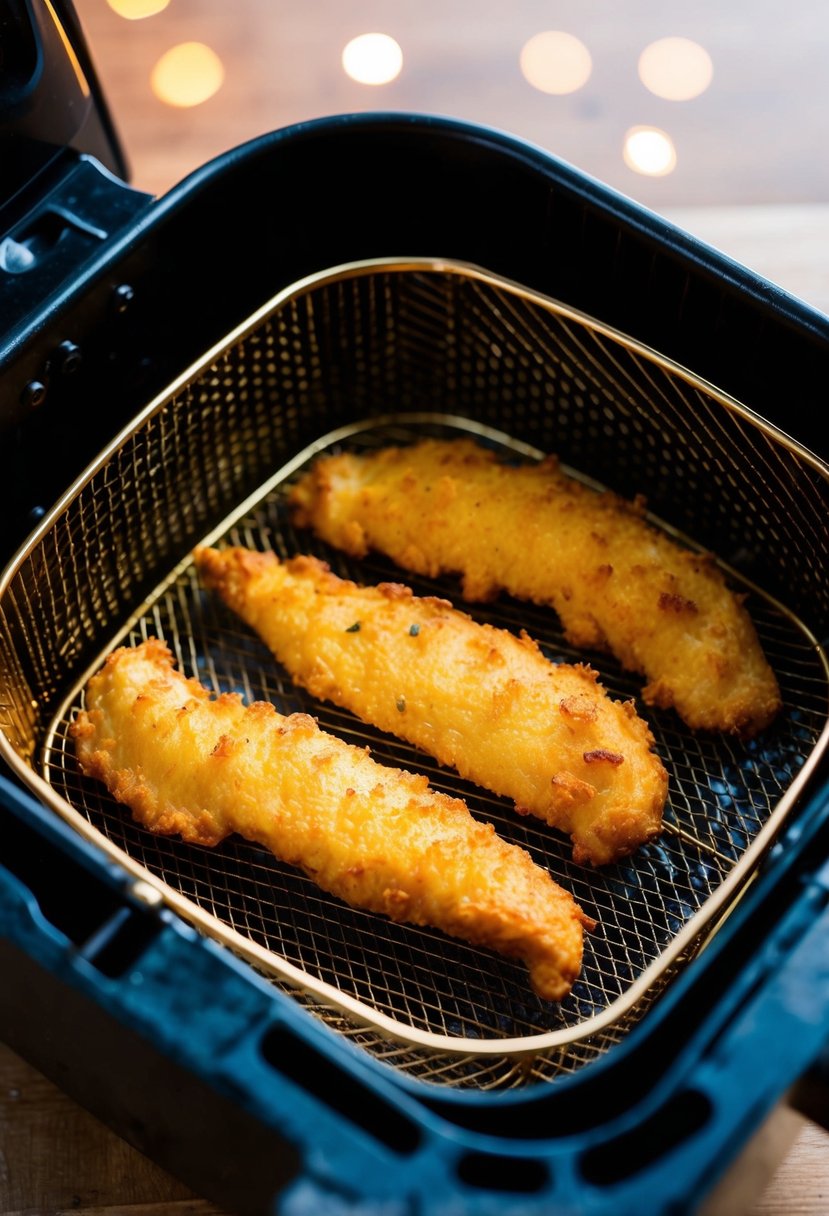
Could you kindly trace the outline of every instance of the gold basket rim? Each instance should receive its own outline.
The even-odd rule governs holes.
[[[517,1037],[485,1039],[458,1037],[420,1029],[376,1010],[246,938],[158,879],[94,827],[19,755],[4,732],[0,729],[0,754],[35,795],[134,879],[131,892],[141,901],[162,904],[242,957],[396,1042],[439,1054],[519,1057],[544,1053],[594,1036],[622,1020],[652,990],[658,978],[722,921],[783,825],[829,744],[829,716],[809,756],[759,832],[717,887],[655,959],[604,1010],[574,1026]],[[22,565],[89,482],[146,423],[231,348],[243,340],[283,306],[322,286],[379,272],[453,274],[502,290],[587,328],[675,375],[747,420],[812,467],[829,483],[829,466],[803,446],[732,397],[660,353],[579,310],[470,263],[449,259],[419,257],[362,259],[315,272],[282,289],[200,357],[159,393],[111,440],[45,516],[0,575],[0,601]],[[462,416],[409,412],[350,423],[320,437],[289,460],[276,475],[238,505],[203,541],[209,544],[274,486],[322,449],[365,430],[405,418],[406,423],[440,421],[494,440],[504,440],[533,459],[545,455],[536,448]],[[143,612],[143,605],[107,644],[99,657],[88,667],[54,716],[47,734],[46,754],[54,733],[54,724],[102,659],[128,632]],[[829,659],[807,627],[767,593],[752,588],[795,622],[819,657],[829,681]],[[192,561],[190,555],[177,564],[144,601],[154,600]],[[678,535],[660,519],[659,526]],[[742,585],[753,588],[742,575]]]

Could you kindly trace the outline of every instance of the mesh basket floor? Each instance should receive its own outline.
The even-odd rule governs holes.
[[[651,710],[637,701],[641,683],[604,654],[577,652],[564,641],[554,612],[505,598],[488,605],[461,605],[475,618],[516,632],[526,629],[552,661],[590,661],[612,698],[633,699],[653,730],[657,749],[670,775],[663,836],[621,863],[598,871],[573,865],[568,840],[436,764],[423,754],[296,688],[266,649],[221,603],[201,588],[192,565],[186,565],[142,608],[126,638],[131,642],[158,635],[170,645],[180,669],[217,691],[239,691],[246,700],[270,700],[282,713],[311,712],[323,728],[354,744],[369,745],[377,761],[426,773],[435,788],[464,798],[473,814],[492,822],[504,838],[529,850],[599,923],[586,937],[583,971],[569,998],[556,1006],[533,995],[523,966],[428,929],[399,925],[337,901],[263,849],[233,836],[212,851],[150,834],[78,770],[67,728],[81,704],[79,689],[49,733],[44,772],[50,784],[106,838],[163,883],[270,956],[275,968],[259,962],[276,982],[292,988],[278,972],[283,959],[312,979],[314,991],[299,995],[311,1010],[385,1060],[428,1081],[488,1088],[521,1084],[575,1069],[612,1043],[639,1017],[676,969],[676,959],[632,1010],[623,1002],[633,983],[656,962],[737,865],[815,747],[826,719],[826,680],[822,657],[795,620],[761,595],[752,593],[748,605],[782,690],[785,710],[762,738],[745,743],[729,738],[691,734],[672,713]],[[273,549],[281,558],[306,551],[327,560],[337,574],[363,582],[400,581],[400,570],[379,556],[355,562],[292,526],[286,507],[286,483],[306,465],[273,479],[259,501],[210,540]],[[353,449],[412,440],[428,433],[457,434],[454,425],[408,421],[355,427],[342,445]],[[571,1028],[571,1041],[538,1057],[519,1060],[497,1053],[498,1042]],[[407,1028],[486,1045],[486,1053],[428,1050],[405,1040]],[[400,1041],[347,1015],[336,1004],[341,993],[400,1025]],[[415,592],[461,601],[455,579],[432,580],[405,575]],[[620,1003],[619,1020],[593,1032],[589,1021]]]

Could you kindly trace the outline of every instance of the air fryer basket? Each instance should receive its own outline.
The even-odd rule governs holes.
[[[483,1088],[512,1086],[573,1071],[620,1039],[714,928],[761,861],[827,742],[827,663],[808,626],[826,616],[826,468],[718,389],[587,317],[471,266],[420,259],[356,264],[331,270],[288,288],[152,403],[57,506],[10,570],[0,600],[4,628],[0,669],[4,753],[40,796],[203,930],[218,937],[363,1048],[422,1080]],[[642,707],[671,778],[664,834],[632,859],[601,872],[573,866],[566,843],[417,753],[296,689],[256,640],[200,589],[188,555],[205,538],[324,556],[338,573],[369,582],[401,577],[384,559],[353,562],[293,528],[285,508],[285,486],[320,451],[409,441],[425,434],[471,434],[515,459],[553,452],[583,477],[627,495],[644,492],[654,516],[681,536],[716,551],[736,588],[743,589],[786,705],[778,723],[752,743],[689,733],[673,714]],[[435,786],[466,797],[471,808],[544,863],[600,923],[587,940],[584,971],[569,1000],[555,1007],[533,997],[521,967],[433,932],[404,926],[343,906],[261,850],[235,839],[208,851],[150,835],[78,772],[67,731],[87,676],[119,641],[164,636],[182,669],[212,686],[314,713],[324,727],[351,741],[367,742],[380,761],[426,771]],[[479,619],[530,632],[553,658],[577,659],[550,612],[504,599],[493,605],[464,607]],[[587,655],[614,697],[636,697],[641,683],[604,655]],[[458,600],[454,580],[413,579],[414,590]]]

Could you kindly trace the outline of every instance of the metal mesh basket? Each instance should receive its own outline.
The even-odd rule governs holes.
[[[364,264],[321,275],[282,294],[148,408],[56,508],[8,571],[1,589],[0,695],[5,754],[42,797],[139,877],[157,884],[170,905],[242,954],[341,1032],[398,1068],[433,1082],[493,1088],[573,1071],[616,1042],[643,1013],[726,910],[771,844],[827,738],[827,664],[807,625],[826,618],[826,469],[717,390],[591,320],[467,266],[420,262]],[[554,450],[566,463],[624,494],[643,492],[663,524],[717,550],[734,585],[750,591],[749,607],[783,692],[785,711],[763,738],[749,743],[688,732],[673,714],[644,709],[671,782],[663,836],[620,865],[588,872],[572,864],[566,842],[413,750],[298,690],[256,639],[199,587],[188,554],[197,541],[222,538],[287,555],[316,552],[344,576],[372,583],[401,577],[383,558],[354,562],[291,527],[284,488],[317,453],[460,432],[524,459]],[[120,639],[166,638],[182,670],[216,689],[273,701],[281,712],[312,711],[325,729],[370,747],[379,761],[426,772],[435,787],[466,798],[471,810],[547,866],[600,924],[586,942],[583,974],[567,1001],[553,1006],[533,996],[521,967],[430,930],[398,925],[341,904],[261,849],[234,838],[211,851],[152,836],[78,771],[67,731],[87,676]],[[506,599],[470,610],[478,619],[535,636],[549,657],[578,661],[551,612]],[[611,695],[635,699],[641,683],[605,655],[588,654]],[[459,598],[454,581],[411,578],[415,592]]]

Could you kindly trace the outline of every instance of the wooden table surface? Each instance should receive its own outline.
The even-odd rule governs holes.
[[[464,5],[406,0],[395,6],[396,31],[414,64],[431,56],[431,68],[412,72],[391,96],[349,83],[335,65],[334,51],[352,34],[376,28],[381,11],[367,0],[343,7],[330,0],[291,7],[252,0],[183,0],[149,21],[126,24],[99,0],[76,0],[109,98],[128,149],[136,186],[158,194],[218,152],[266,129],[317,114],[369,108],[440,110],[507,128],[549,146],[829,314],[829,185],[819,127],[829,110],[810,89],[779,89],[786,70],[807,75],[820,31],[805,29],[789,5],[787,22],[767,26],[778,6],[771,0],[753,2],[740,37],[733,27],[741,5],[729,6],[729,19],[717,25],[721,5],[708,0],[676,30],[653,26],[653,5],[641,0],[626,4],[624,32],[598,20],[591,28],[597,65],[610,61],[610,49],[623,47],[591,96],[578,102],[541,99],[521,83],[503,49],[550,23],[549,4],[528,0],[519,15],[513,6],[483,4],[488,21],[466,18],[461,36],[456,13],[449,44],[443,24]],[[4,1216],[45,1216],[71,1212],[79,1216],[219,1216],[219,1209],[194,1195],[133,1150],[5,1047],[0,1044],[0,1213]],[[680,111],[663,102],[644,104],[627,63],[650,38],[673,32],[710,40],[727,64],[729,47],[744,50],[750,38],[762,38],[754,56],[737,53],[720,93]],[[829,1211],[829,1135],[803,1123],[777,1172],[748,1210],[752,1216],[825,1216]],[[152,96],[147,82],[153,64],[164,47],[195,37],[217,48],[225,64],[225,81],[217,96],[197,109],[170,110]],[[620,164],[615,133],[641,113],[643,120],[675,124],[682,168],[668,180],[638,179]],[[763,81],[746,75],[769,41],[775,42],[777,98],[763,92]],[[592,17],[607,5],[565,3],[556,19],[566,28]],[[740,125],[748,105],[779,141],[751,142]],[[769,1158],[760,1152],[753,1166],[758,1187],[763,1183]],[[462,72],[448,53],[461,39],[465,49]],[[781,117],[789,123],[788,143],[774,125]],[[737,1216],[728,1200],[717,1216]]]
[[[234,1216],[193,1193],[119,1138],[6,1047],[0,1043],[0,1214],[7,1216],[145,1216]],[[781,1162],[778,1151],[767,1155],[764,1144],[753,1156],[749,1184],[753,1199],[746,1208],[726,1196],[709,1216],[825,1216],[829,1211],[829,1134],[797,1117],[792,1146]]]

